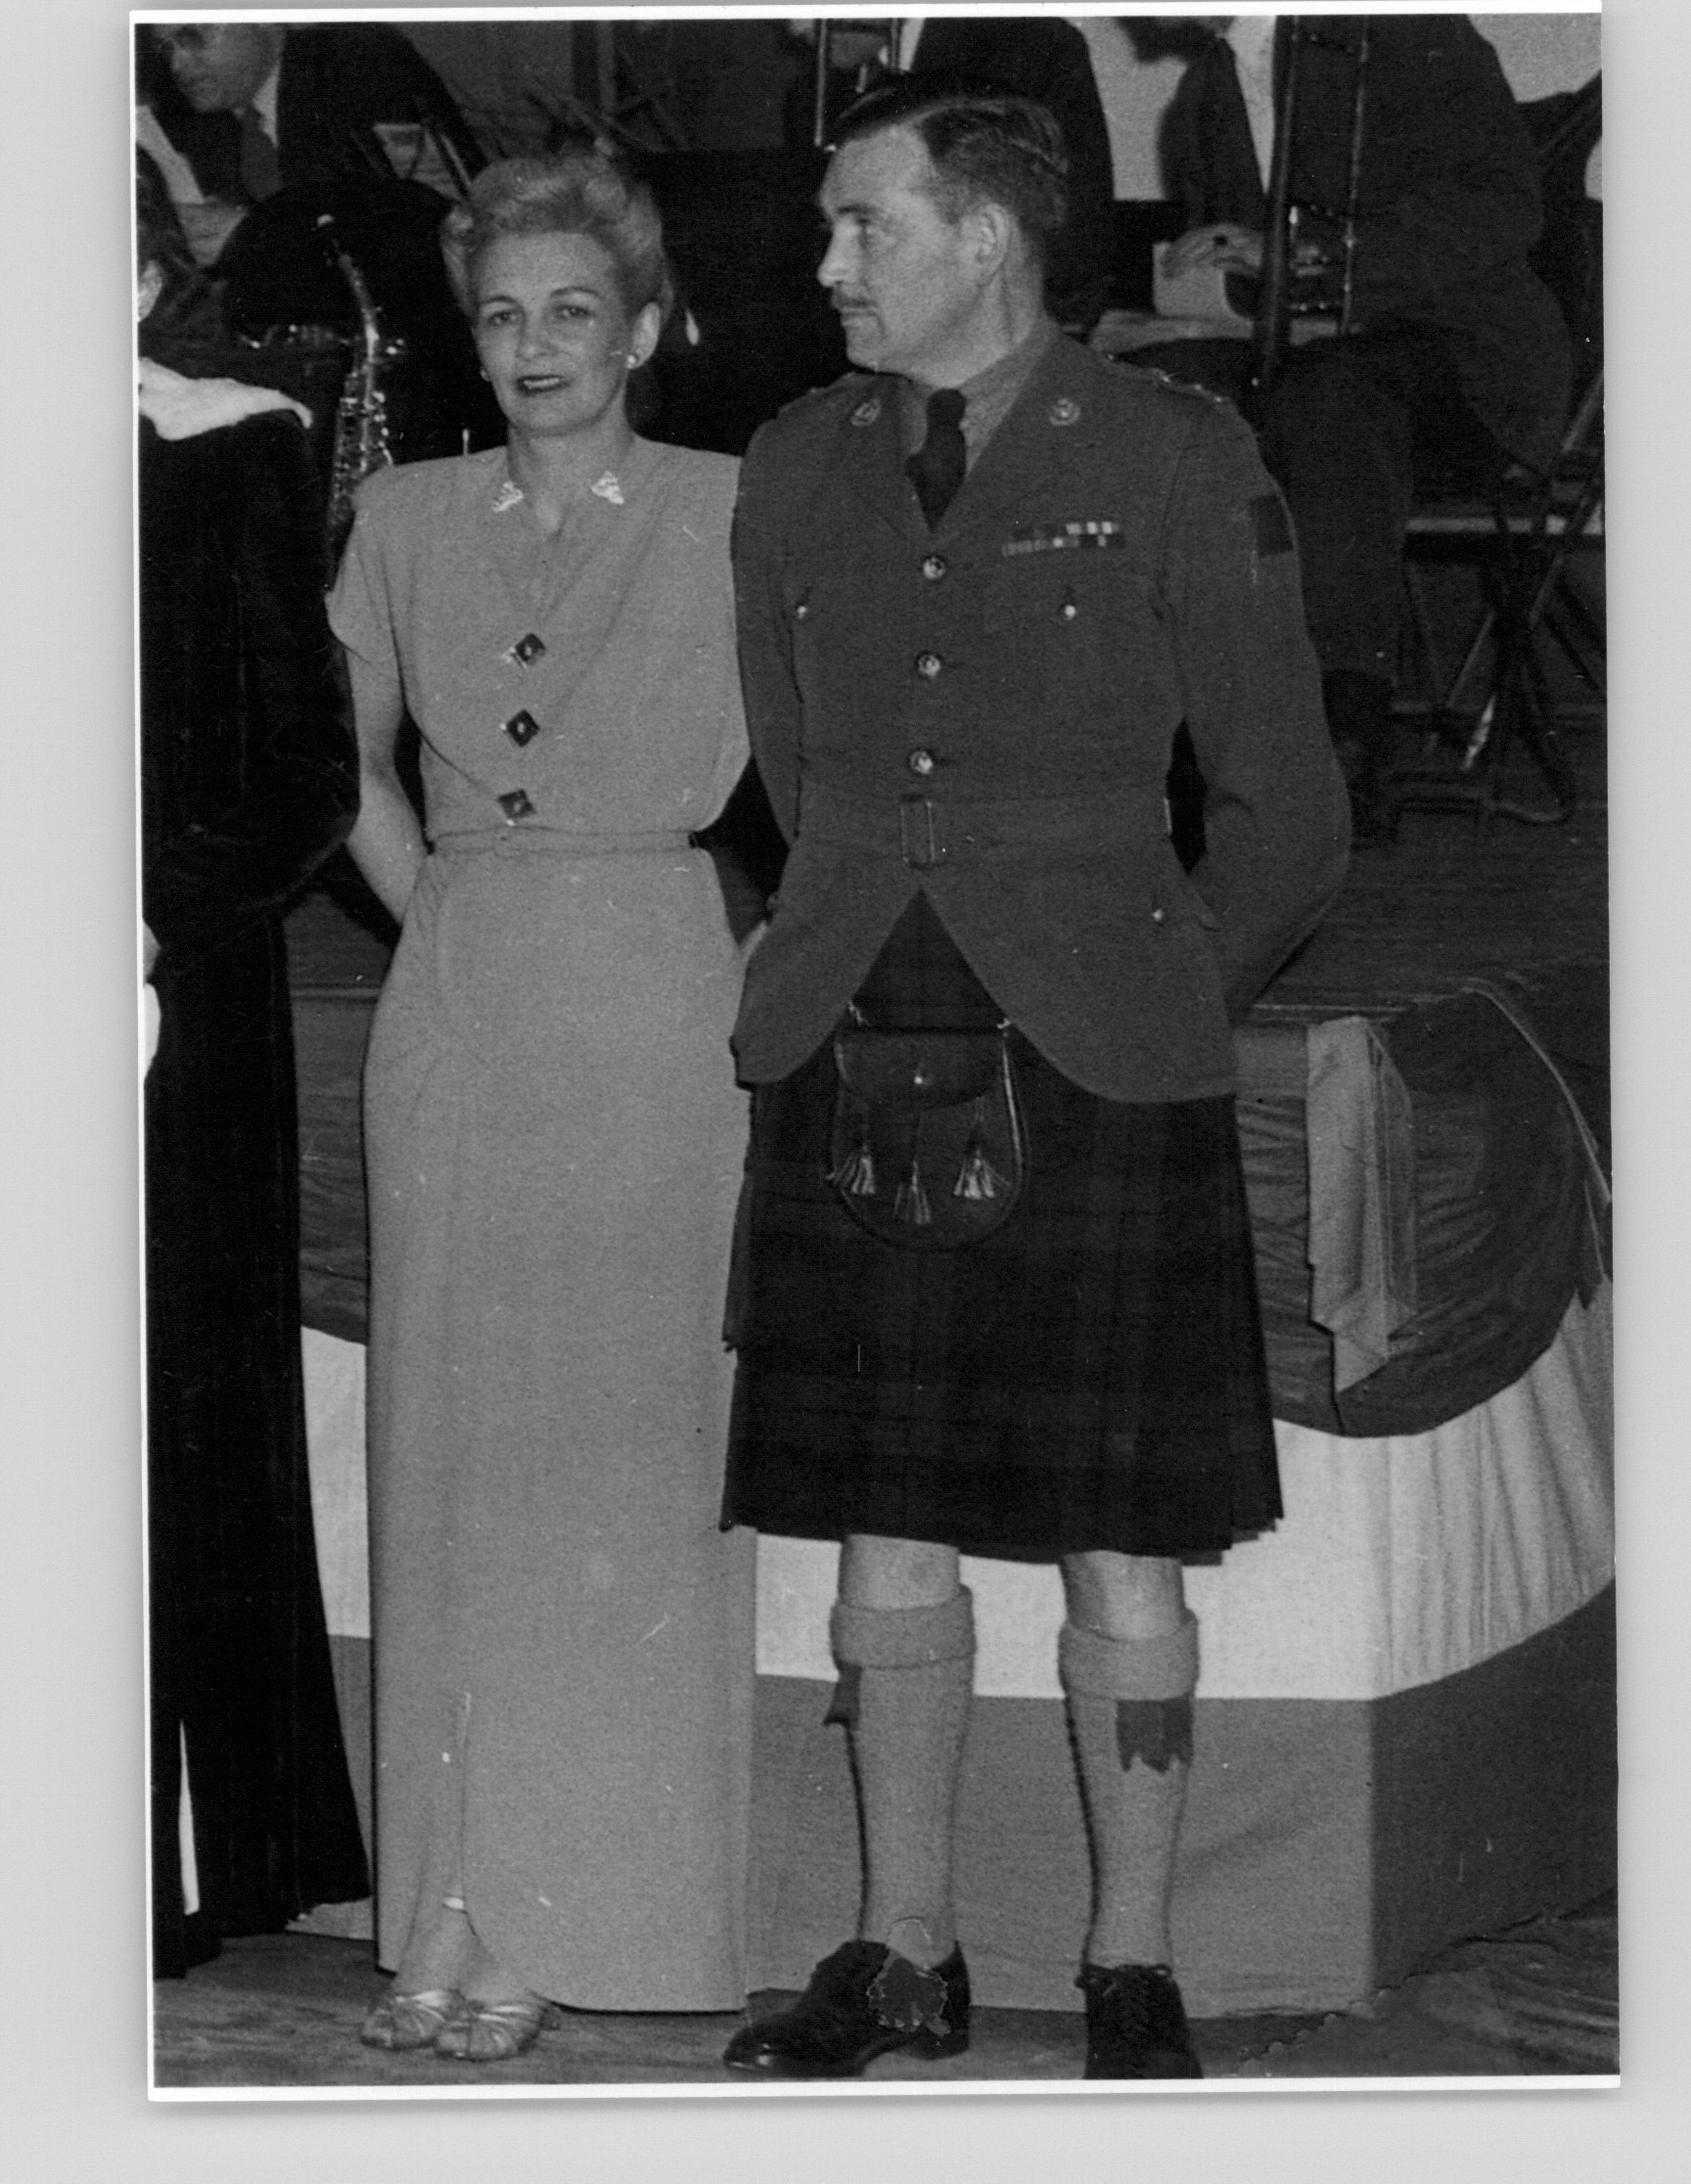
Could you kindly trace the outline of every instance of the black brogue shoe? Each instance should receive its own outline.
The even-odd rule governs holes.
[[[819,1963],[800,2000],[790,2008],[746,2026],[732,2039],[723,2059],[730,2071],[771,2078],[842,2078],[857,2076],[876,2056],[902,2049],[926,2061],[964,2053],[968,2045],[972,1998],[967,1969],[959,1949],[932,1970],[921,1968],[880,1943],[851,1940]]]
[[[1076,1980],[1085,1998],[1087,2048],[1084,2075],[1087,2079],[1196,2079],[1204,2074],[1195,2051],[1179,1989],[1170,1972],[1164,1966],[1126,1965],[1113,1968],[1084,1967]]]

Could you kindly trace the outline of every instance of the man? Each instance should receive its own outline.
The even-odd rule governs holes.
[[[143,32],[139,141],[161,165],[196,256],[215,279],[226,323],[242,339],[269,342],[278,329],[330,326],[359,330],[362,312],[343,271],[324,244],[323,216],[332,217],[336,242],[359,271],[397,353],[382,362],[389,435],[401,460],[457,453],[467,432],[478,445],[497,436],[502,425],[480,378],[467,329],[446,286],[436,238],[447,201],[485,162],[461,114],[434,71],[399,31],[377,23],[279,25],[241,21],[161,25]],[[318,406],[321,389],[302,382],[292,388]]]
[[[456,195],[453,162],[468,176],[484,163],[475,139],[439,78],[400,32],[379,23],[283,25],[244,21],[154,26],[142,77],[158,126],[191,173],[201,195],[178,205],[201,263],[211,264],[249,210],[286,188],[313,188],[394,177],[443,183]],[[414,170],[413,160],[444,162]]]
[[[1264,455],[1291,505],[1332,732],[1351,781],[1357,841],[1390,841],[1396,826],[1390,758],[1404,533],[1418,480],[1475,490],[1511,461],[1547,464],[1564,422],[1569,387],[1568,337],[1555,301],[1528,264],[1542,219],[1533,149],[1492,49],[1463,16],[1304,19],[1299,63],[1291,159],[1291,203],[1317,215],[1299,253],[1315,296],[1335,298],[1348,257],[1350,308],[1345,338],[1299,348],[1257,407]],[[1203,263],[1241,279],[1243,303],[1254,310],[1266,223],[1266,189],[1289,44],[1286,18],[1189,18],[1207,32],[1165,118],[1164,152],[1169,189],[1193,224],[1171,248],[1165,268],[1175,276]],[[1231,394],[1242,393],[1248,366],[1245,344],[1196,342],[1140,355]],[[1354,220],[1346,224],[1354,152]]]
[[[1052,113],[1063,133],[1069,161],[1068,215],[1046,252],[1047,290],[1052,314],[1066,329],[1085,331],[1096,321],[1107,300],[1114,251],[1114,185],[1108,126],[1085,38],[1070,22],[1029,16],[962,18],[911,16],[894,21],[890,40],[881,25],[865,27],[844,21],[831,25],[830,52],[837,78],[848,73],[864,85],[886,69],[998,88],[1034,101]],[[794,108],[802,107],[806,139],[813,116],[813,83],[797,85]],[[828,121],[837,119],[846,100],[829,106]]]
[[[934,90],[915,79],[872,92],[843,121],[820,198],[832,238],[820,269],[861,373],[798,402],[756,437],[745,462],[736,545],[744,678],[754,751],[791,851],[767,933],[752,957],[735,1044],[755,1115],[732,1328],[740,1355],[724,1521],[845,1543],[833,1636],[863,1808],[867,1878],[858,1936],[822,1963],[800,2004],[738,2034],[728,2067],[763,2076],[849,2076],[888,2048],[954,2054],[968,2041],[969,1988],[950,1905],[952,1805],[972,1686],[973,1619],[958,1551],[1061,1561],[1070,1612],[1060,1658],[1092,1832],[1097,1890],[1082,1983],[1091,2077],[1198,2075],[1169,1954],[1167,1896],[1189,1757],[1197,1649],[1178,1558],[1219,1552],[1280,1511],[1234,1117],[1230,1025],[1325,907],[1345,865],[1346,802],[1324,731],[1287,516],[1244,427],[1222,402],[1104,362],[1058,334],[1041,307],[1043,250],[1065,213],[1063,139],[1048,112],[1020,98]],[[1173,730],[1186,718],[1209,784],[1209,855],[1188,883],[1167,842],[1163,788]]]

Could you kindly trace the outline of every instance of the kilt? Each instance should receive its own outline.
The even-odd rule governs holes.
[[[860,1533],[933,1541],[998,1558],[1043,1560],[1093,1549],[1170,1558],[1211,1556],[1275,1522],[1281,1510],[1248,1213],[1232,1098],[1132,1106],[1076,1087],[1016,1032],[1010,1033],[1029,1147],[1027,1187],[1007,1221],[992,1235],[955,1250],[904,1250],[874,1239],[846,1212],[827,1179],[836,1075],[831,1042],[784,1081],[757,1087],[739,1231],[731,1333],[739,1353],[723,1522],[812,1539]],[[909,1027],[1000,1021],[933,913],[919,897],[857,997],[868,1022]]]

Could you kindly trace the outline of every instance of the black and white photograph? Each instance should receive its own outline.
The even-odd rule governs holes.
[[[1593,2096],[1623,2082],[1616,1600],[1602,24],[1597,12],[1056,13],[1030,7],[800,20],[758,9],[145,11],[130,17],[139,986],[147,1991],[104,1996],[146,2030],[152,2102],[889,2098],[907,2116],[980,2094],[1111,2103],[1123,2131],[1235,2095],[1442,2089]]]

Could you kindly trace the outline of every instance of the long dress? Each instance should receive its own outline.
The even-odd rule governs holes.
[[[390,1966],[441,1896],[460,1893],[481,1941],[534,1991],[591,2009],[721,2010],[742,2006],[752,1652],[752,1538],[718,1528],[731,1372],[721,1334],[729,1243],[748,1120],[728,1051],[739,971],[712,862],[686,839],[719,813],[747,756],[733,651],[728,531],[737,468],[730,460],[637,441],[621,472],[547,541],[509,477],[504,451],[397,469],[367,483],[330,612],[338,636],[403,698],[419,726],[430,842],[372,1033],[365,1091],[372,1242],[371,1452],[376,1690],[379,1956]]]
[[[158,939],[161,1036],[146,1087],[148,1476],[155,1971],[169,1977],[215,1953],[221,1934],[276,1931],[312,1904],[364,1896],[369,1883],[336,1703],[314,1548],[299,1352],[298,1189],[293,1049],[281,908],[350,825],[357,798],[356,756],[323,612],[322,504],[304,435],[290,416],[269,415],[166,440],[144,422],[139,450],[143,911]],[[180,1755],[186,1750],[200,1908],[187,1916],[178,1844]]]

